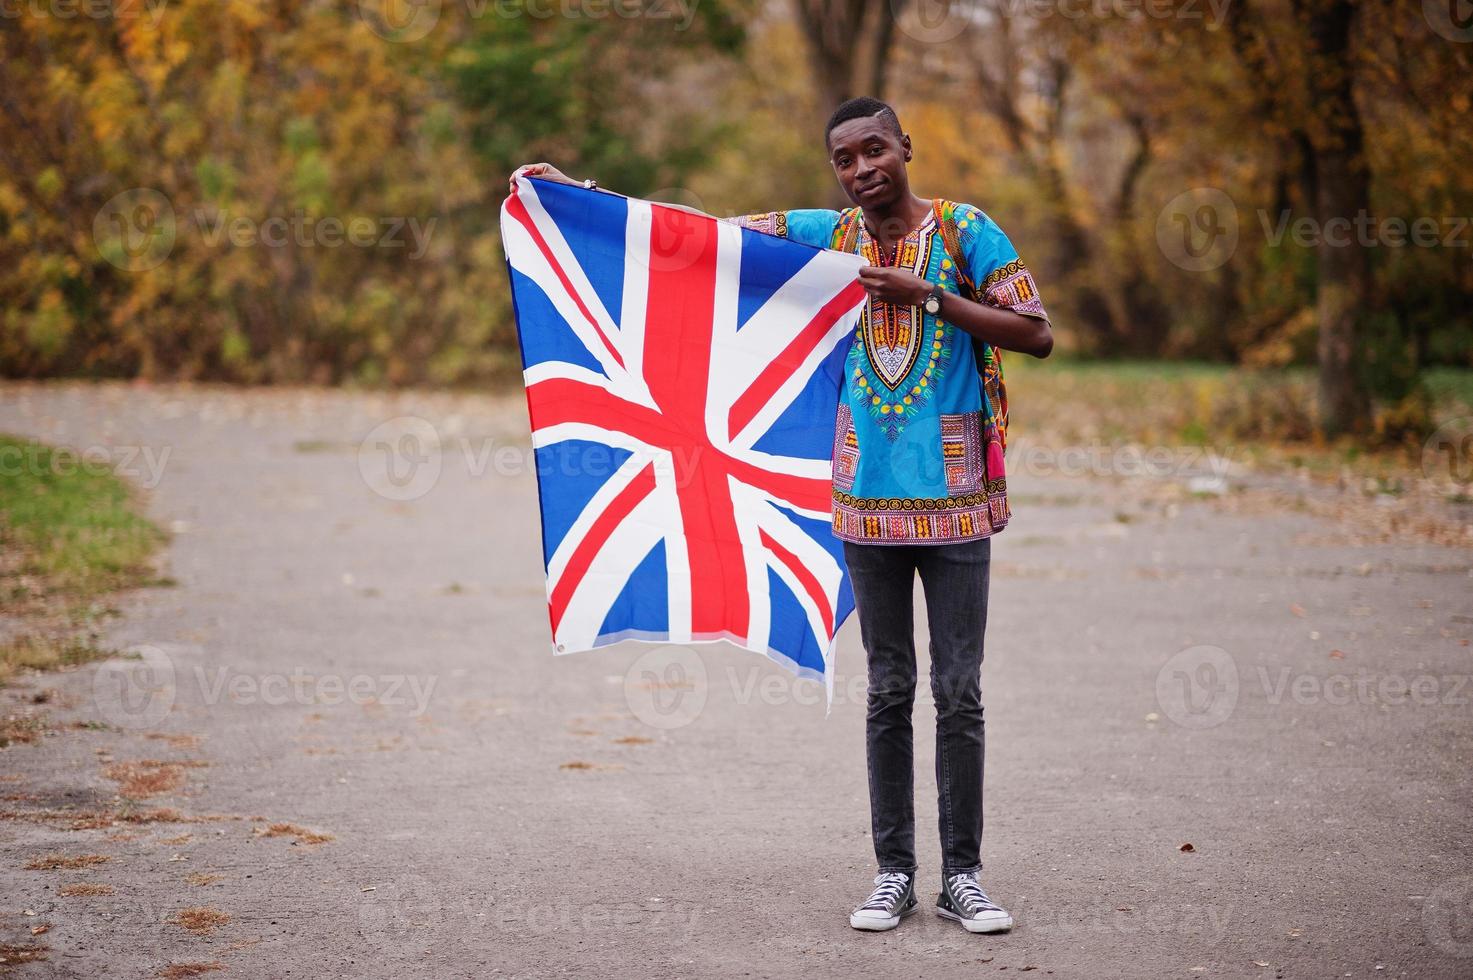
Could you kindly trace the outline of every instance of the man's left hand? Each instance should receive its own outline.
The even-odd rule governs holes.
[[[872,299],[899,305],[921,305],[934,287],[931,282],[907,270],[894,267],[866,266],[859,269],[859,280]]]

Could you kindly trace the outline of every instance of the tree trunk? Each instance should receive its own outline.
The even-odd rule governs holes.
[[[862,94],[882,99],[887,86],[890,55],[894,42],[895,17],[902,12],[908,0],[891,0],[876,3],[869,0],[794,0],[797,20],[814,62],[814,79],[826,103],[821,108],[825,116],[845,100]],[[858,91],[861,78],[868,89],[867,93]]]
[[[1355,219],[1369,208],[1369,176],[1363,152],[1364,136],[1362,121],[1354,99],[1353,76],[1349,62],[1356,7],[1354,0],[1313,0],[1308,5],[1308,28],[1315,49],[1309,63],[1311,90],[1321,114],[1311,133],[1317,181],[1316,206],[1320,237],[1317,247],[1318,395],[1321,429],[1328,435],[1366,432],[1370,423],[1370,407],[1358,327],[1371,295],[1371,274],[1368,249],[1355,238]]]

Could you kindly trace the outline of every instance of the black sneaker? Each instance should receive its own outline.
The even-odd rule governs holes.
[[[1009,931],[1014,925],[1012,916],[993,902],[980,887],[975,873],[953,875],[944,879],[944,887],[938,897],[936,911],[939,916],[959,922],[970,933],[994,933]]]
[[[917,910],[918,901],[914,893],[914,875],[897,872],[882,872],[874,878],[875,889],[868,899],[851,914],[850,923],[854,929],[869,931],[883,931],[895,928],[903,918]]]

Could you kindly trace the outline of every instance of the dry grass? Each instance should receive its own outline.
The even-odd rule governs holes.
[[[197,761],[172,761],[142,760],[142,761],[112,764],[103,770],[104,776],[118,783],[120,795],[130,799],[138,799],[170,793],[182,787],[185,781],[184,769],[202,767],[208,763]]]
[[[25,866],[27,870],[79,870],[96,866],[108,862],[110,858],[104,855],[88,854],[71,856],[60,853],[50,853],[38,858],[34,859]]]
[[[0,968],[6,968],[27,963],[45,961],[49,950],[49,946],[33,944],[24,946],[0,943]]]
[[[171,964],[163,968],[158,972],[157,976],[166,980],[182,980],[186,978],[199,976],[205,973],[226,970],[226,965],[219,961],[183,963]]]
[[[152,740],[166,741],[171,747],[186,749],[197,747],[201,740],[201,736],[190,734],[158,733],[150,733],[145,736]]]
[[[188,885],[195,887],[201,887],[206,886],[222,878],[222,875],[210,873],[196,872],[186,876],[185,880]]]
[[[294,837],[297,843],[310,844],[319,844],[329,842],[335,839],[332,834],[315,832],[289,823],[273,823],[267,827],[254,829],[254,835],[260,837]]]
[[[204,818],[189,817],[172,808],[154,808],[146,810],[133,810],[128,807],[118,810],[95,810],[70,817],[70,830],[103,829],[115,826],[121,823],[139,825],[158,823],[188,823],[197,822]],[[43,815],[48,812],[40,811]]]
[[[114,656],[114,651],[98,647],[87,641],[73,637],[25,634],[0,643],[0,683],[23,671],[39,671],[60,669]]]
[[[212,814],[198,815],[186,815],[173,808],[134,809],[126,799],[117,808],[43,808],[24,810],[7,809],[0,811],[0,819],[37,824],[74,831],[101,830],[125,826],[140,826],[161,823],[191,824],[242,820],[241,816]],[[108,839],[133,839],[137,835],[116,837]]]
[[[228,914],[211,906],[181,908],[174,918],[167,921],[198,935],[207,935],[229,923],[231,919]]]
[[[642,736],[635,736],[631,735],[613,739],[615,744],[632,745],[650,744],[655,740]]]
[[[1214,507],[1253,514],[1304,511],[1342,525],[1336,542],[1349,546],[1412,539],[1453,546],[1473,546],[1473,485],[1469,485],[1468,430],[1473,418],[1473,372],[1429,372],[1430,424],[1463,434],[1458,464],[1445,457],[1455,451],[1442,441],[1425,441],[1420,424],[1403,429],[1378,413],[1373,420],[1377,431],[1365,439],[1326,440],[1315,433],[1315,382],[1312,372],[1297,369],[1262,371],[1189,363],[1088,362],[1014,357],[1007,360],[1011,422],[1008,470],[1053,475],[1070,459],[1104,475],[1125,477],[1142,472],[1141,460],[1154,454],[1172,467],[1191,454],[1207,454],[1233,465],[1228,494],[1213,499]],[[1187,473],[1172,471],[1144,482],[1142,491],[1168,501],[1189,496]]]
[[[100,897],[113,895],[116,891],[111,885],[92,883],[72,883],[59,888],[57,894],[62,897]]]
[[[10,715],[0,719],[0,749],[15,744],[32,744],[48,729],[46,715]]]

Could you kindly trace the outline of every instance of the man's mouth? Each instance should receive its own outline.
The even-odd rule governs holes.
[[[883,178],[857,188],[855,193],[859,196],[867,196],[880,189],[884,186],[886,182]]]

